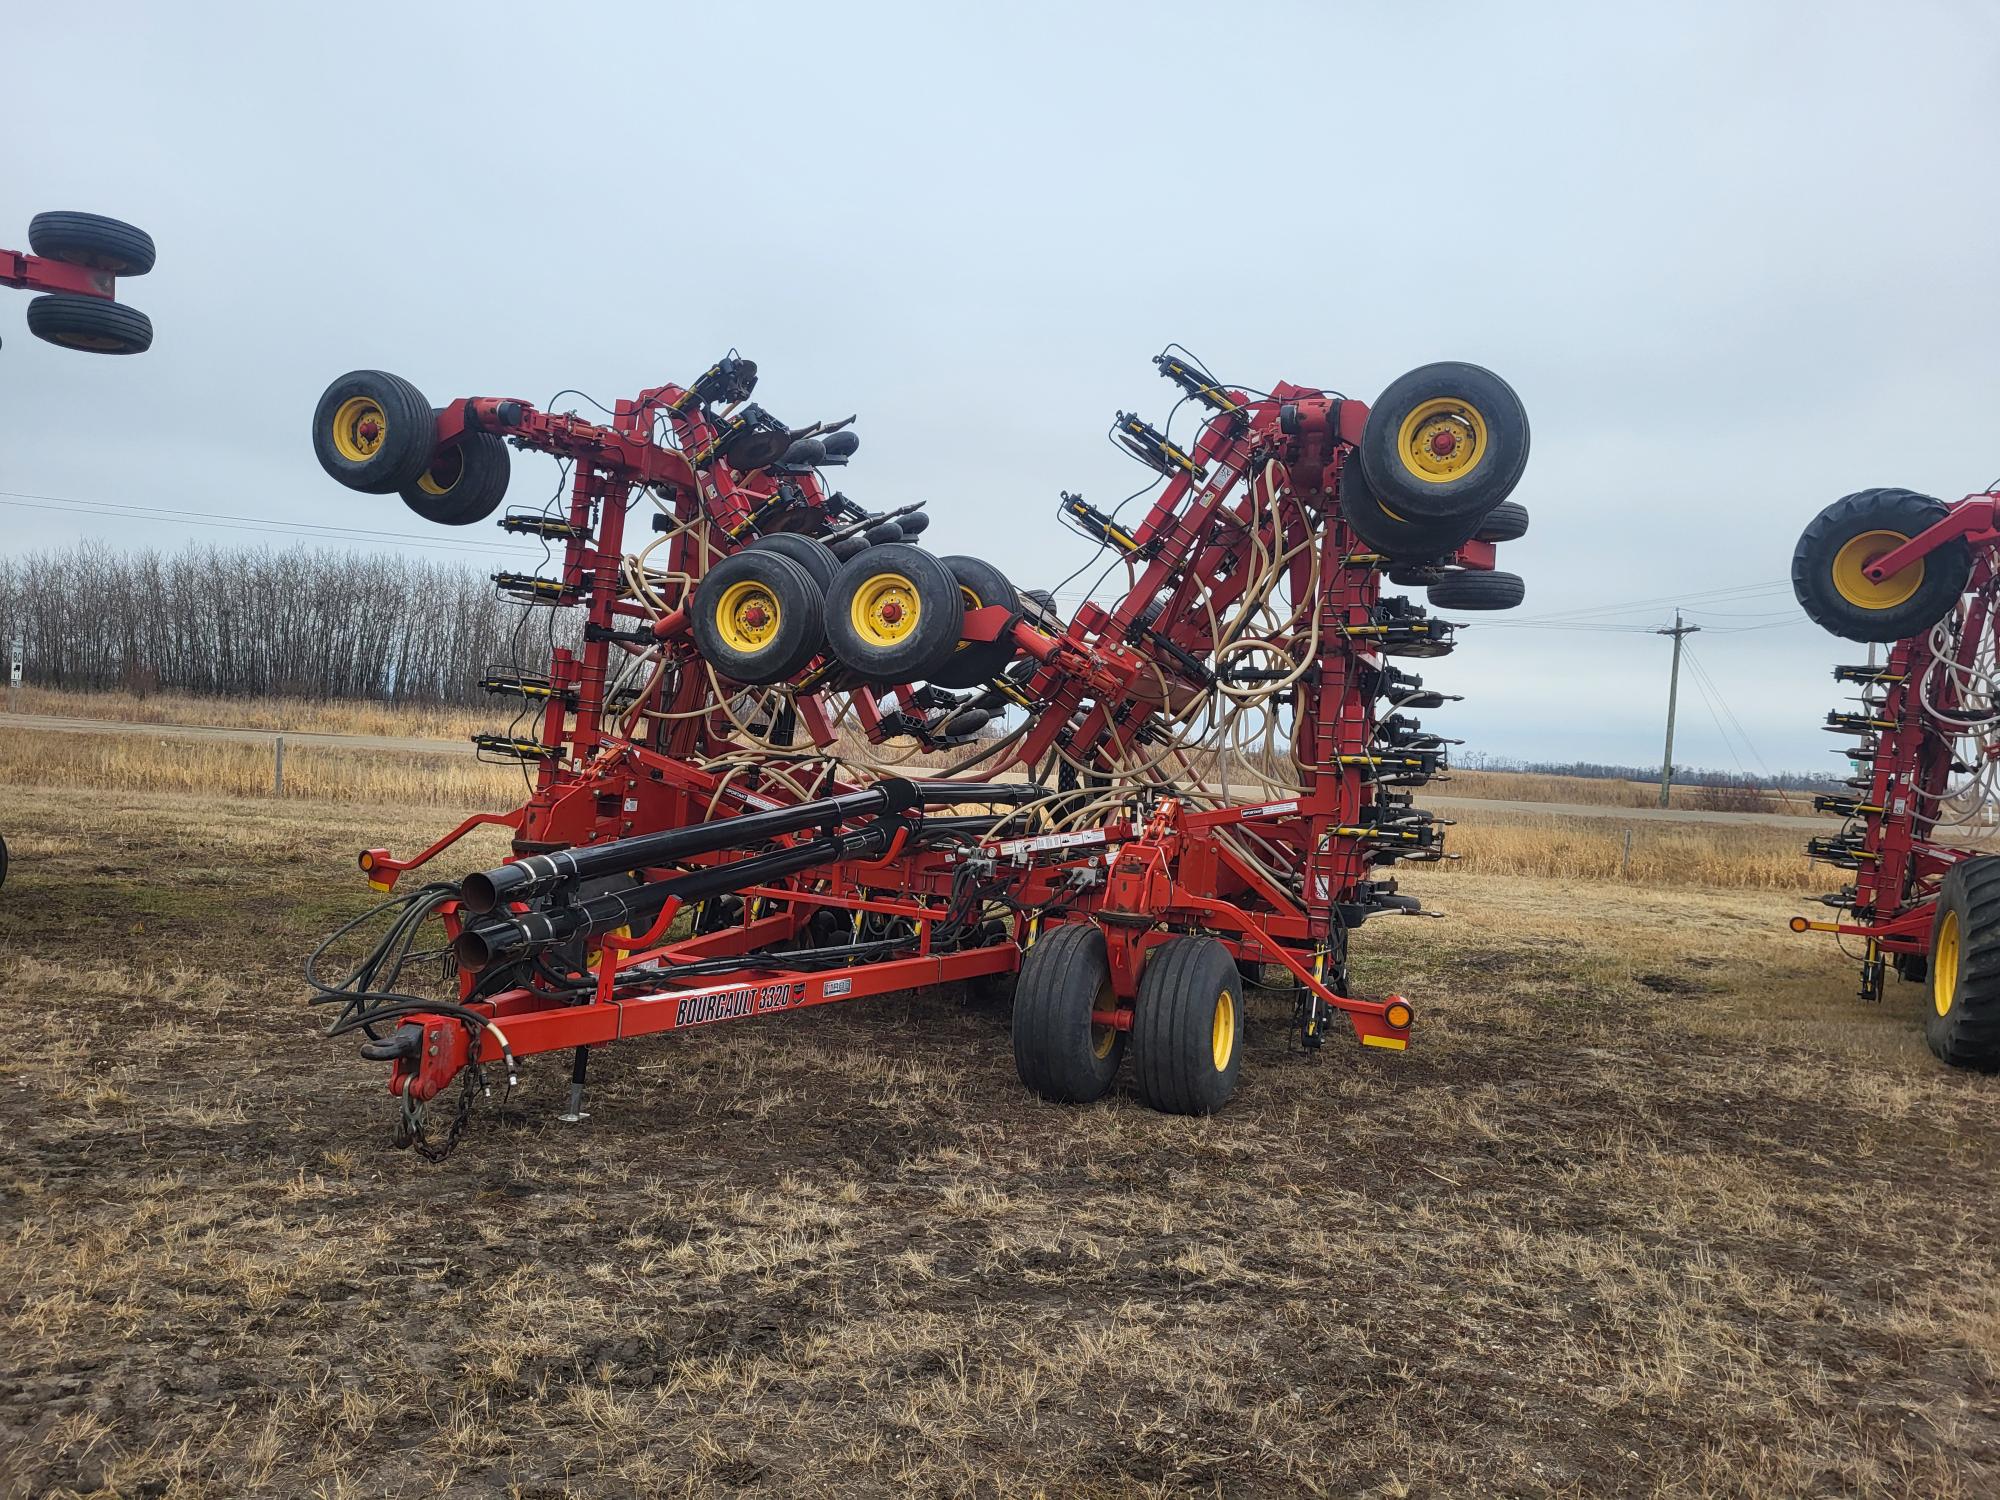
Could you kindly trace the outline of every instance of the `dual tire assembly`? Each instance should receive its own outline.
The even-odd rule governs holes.
[[[470,525],[491,515],[504,500],[510,476],[510,459],[504,439],[494,433],[466,432],[449,444],[437,442],[437,413],[413,383],[386,372],[362,369],[343,375],[328,386],[314,412],[312,437],[315,455],[329,476],[348,488],[368,494],[398,494],[415,513],[439,525]]]
[[[35,214],[29,226],[30,250],[36,257],[125,277],[140,276],[153,269],[157,253],[151,235],[127,223],[93,214],[61,211]],[[35,297],[27,306],[26,319],[29,331],[46,342],[81,352],[123,355],[142,353],[152,346],[153,326],[144,312],[108,298],[52,291]]]
[[[1129,1050],[1138,1094],[1150,1106],[1167,1114],[1204,1115],[1222,1109],[1237,1089],[1245,1033],[1244,986],[1235,961],[1224,944],[1209,936],[1173,936],[1151,950],[1141,977],[1128,1032],[1109,1023],[1117,1008],[1102,930],[1083,920],[1055,928],[1028,947],[1015,985],[1012,1027],[1014,1053],[1020,1080],[1046,1100],[1071,1104],[1092,1102],[1108,1092]]]
[[[1529,456],[1530,434],[1524,406],[1506,381],[1482,367],[1460,362],[1440,362],[1420,367],[1394,380],[1371,407],[1354,455],[1341,467],[1338,499],[1343,516],[1361,542],[1391,561],[1408,582],[1427,586],[1434,607],[1466,610],[1507,609],[1522,603],[1526,589],[1517,574],[1480,569],[1446,570],[1444,561],[1470,541],[1508,542],[1527,532],[1527,509],[1507,499],[1520,480]]]

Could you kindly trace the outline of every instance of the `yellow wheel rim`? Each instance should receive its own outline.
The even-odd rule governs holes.
[[[348,462],[361,463],[373,457],[380,448],[386,433],[386,419],[380,405],[371,398],[358,396],[346,399],[336,411],[333,422],[332,440],[339,455]]]
[[[856,591],[850,604],[850,622],[857,636],[869,645],[884,648],[893,646],[908,638],[915,631],[921,611],[918,591],[912,581],[898,573],[887,572],[868,577]]]
[[[1109,1057],[1117,1041],[1118,1032],[1114,1026],[1100,1025],[1093,1021],[1090,1030],[1090,1036],[1093,1053],[1097,1059],[1102,1060]],[[1108,977],[1093,1002],[1093,1011],[1108,1011],[1115,1008],[1115,996]]]
[[[1398,434],[1398,452],[1405,470],[1425,483],[1444,484],[1463,479],[1486,459],[1489,442],[1486,423],[1478,408],[1458,398],[1438,398],[1418,404],[1403,420]]]
[[[778,634],[781,613],[777,599],[767,586],[757,580],[743,580],[725,589],[716,607],[716,624],[718,633],[729,648],[740,653],[753,654],[766,648]]]
[[[1225,988],[1218,998],[1212,1021],[1212,1052],[1215,1069],[1219,1072],[1225,1071],[1233,1055],[1236,1033],[1236,1004],[1232,992]]]
[[[420,490],[434,496],[446,496],[462,478],[464,470],[463,450],[458,444],[452,444],[442,449],[429,469],[417,481]]]
[[[1933,1000],[1937,1014],[1942,1017],[1948,1014],[1954,1001],[1960,963],[1961,942],[1959,917],[1956,912],[1946,911],[1939,926],[1931,961]]]
[[[1857,535],[1842,546],[1834,558],[1831,571],[1834,587],[1845,601],[1859,608],[1871,610],[1891,609],[1907,601],[1922,585],[1925,574],[1924,561],[1920,559],[1879,582],[1869,579],[1864,571],[1872,562],[1910,541],[1908,535],[1888,530],[1876,530]]]

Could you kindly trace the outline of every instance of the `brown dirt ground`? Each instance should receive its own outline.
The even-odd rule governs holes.
[[[25,791],[0,808],[15,867],[0,897],[0,1493],[44,1495],[1486,1495],[1993,1494],[2000,1481],[1997,1081],[1944,1071],[1922,1049],[1911,988],[1871,1011],[1827,943],[1784,933],[1787,897],[1454,874],[1433,884],[1454,921],[1386,921],[1362,935],[1363,982],[1418,1001],[1419,1040],[1400,1058],[1336,1044],[1314,1063],[1288,1053],[1279,1001],[1266,1003],[1236,1105],[1213,1121],[1157,1117],[1125,1095],[1089,1110],[1041,1105],[1014,1082],[1003,1016],[937,992],[602,1050],[583,1128],[557,1124],[567,1060],[529,1062],[520,1091],[441,1168],[389,1150],[380,1073],[315,1035],[296,970],[310,937],[369,902],[348,859],[365,841],[409,845],[450,821],[439,812]]]

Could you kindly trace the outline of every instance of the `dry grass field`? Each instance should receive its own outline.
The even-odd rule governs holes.
[[[0,797],[15,868],[0,895],[0,1099],[0,1494],[121,1497],[461,1495],[1992,1495],[2000,1485],[2000,1276],[1994,1227],[1997,1081],[1941,1070],[1921,1047],[1909,988],[1868,1009],[1830,945],[1786,933],[1784,892],[1513,875],[1486,858],[1410,877],[1452,920],[1385,920],[1361,934],[1361,985],[1412,996],[1420,1032],[1403,1057],[1334,1044],[1312,1062],[1289,1050],[1277,999],[1255,1010],[1243,1092],[1212,1121],[1157,1117],[1123,1094],[1089,1110],[1041,1105],[1014,1083],[1003,1016],[943,991],[602,1050],[583,1127],[558,1124],[565,1061],[540,1058],[441,1168],[389,1150],[381,1072],[315,1035],[296,968],[312,937],[368,903],[349,858],[364,842],[411,845],[452,821],[443,809],[126,792],[89,797],[11,786]]]

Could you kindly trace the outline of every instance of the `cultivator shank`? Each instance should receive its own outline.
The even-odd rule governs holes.
[[[513,829],[511,862],[396,898],[390,938],[345,983],[320,986],[343,1009],[335,1030],[365,1029],[418,1138],[427,1104],[469,1066],[955,980],[1016,981],[1015,1054],[1025,1081],[1049,1098],[1095,1098],[1133,1045],[1141,1093],[1162,1109],[1208,1110],[1225,1101],[1237,1078],[1245,974],[1280,969],[1303,1045],[1316,1048],[1337,1017],[1367,1046],[1402,1049],[1412,1021],[1406,1000],[1349,993],[1347,938],[1374,915],[1416,911],[1392,876],[1398,862],[1443,858],[1441,822],[1411,805],[1410,790],[1445,769],[1449,744],[1412,715],[1446,700],[1396,661],[1445,655],[1455,627],[1382,587],[1386,576],[1428,588],[1440,607],[1497,608],[1520,600],[1520,580],[1494,571],[1495,545],[1525,530],[1526,511],[1504,503],[1527,458],[1526,418],[1506,385],[1476,366],[1430,365],[1394,383],[1375,406],[1287,382],[1262,395],[1227,387],[1172,351],[1155,362],[1203,419],[1185,447],[1133,414],[1118,415],[1113,440],[1158,476],[1147,512],[1132,524],[1065,493],[1057,515],[1096,541],[1125,580],[1114,602],[1084,601],[1069,618],[980,559],[926,551],[923,508],[873,513],[830,486],[857,446],[850,419],[791,428],[751,401],[757,368],[732,354],[691,384],[645,390],[598,423],[506,398],[458,398],[436,412],[407,381],[365,370],[333,382],[315,415],[314,445],[327,472],[357,490],[400,495],[430,520],[465,525],[501,508],[511,448],[554,455],[570,467],[567,494],[541,511],[509,510],[499,524],[548,544],[555,567],[494,580],[524,607],[581,617],[540,660],[487,671],[488,689],[519,705],[514,729],[480,738],[482,752],[524,764],[533,790],[513,812],[477,816],[419,855],[363,854],[368,879],[386,893],[484,820]],[[458,964],[456,996],[436,1007],[396,987],[419,923],[441,919]]]

